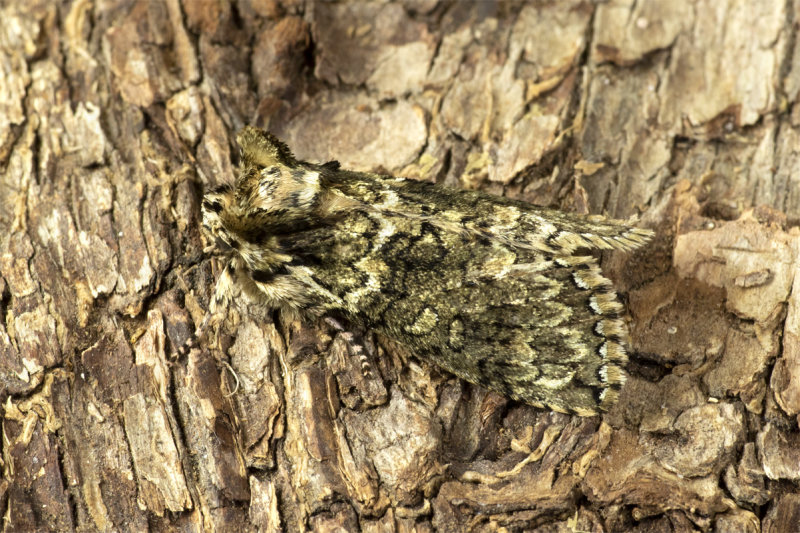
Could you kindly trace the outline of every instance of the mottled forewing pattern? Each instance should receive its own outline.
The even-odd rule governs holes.
[[[336,162],[317,165],[297,160],[283,143],[265,132],[248,126],[237,136],[242,149],[241,169],[235,184],[218,188],[203,197],[203,230],[217,252],[227,259],[212,300],[212,314],[219,313],[242,295],[267,308],[307,317],[335,315],[372,329],[460,377],[536,406],[587,416],[614,404],[624,380],[626,327],[621,317],[623,309],[609,280],[603,276],[591,249],[633,250],[649,240],[651,232],[601,217],[582,217],[483,193],[451,189],[413,180],[341,170]]]

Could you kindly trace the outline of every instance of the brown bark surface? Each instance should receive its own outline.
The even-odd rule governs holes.
[[[749,0],[465,2],[428,0],[340,3],[293,0],[64,2],[9,0],[0,5],[0,394],[2,421],[0,507],[5,531],[520,531],[795,531],[800,521],[800,231],[800,114],[794,106],[800,90],[800,1]],[[628,304],[632,334],[630,377],[618,406],[602,417],[582,418],[536,410],[470,385],[365,336],[376,369],[366,377],[346,338],[322,324],[290,324],[234,310],[214,343],[206,339],[182,358],[178,353],[204,315],[216,272],[203,258],[198,219],[202,191],[232,178],[236,160],[235,132],[247,123],[267,128],[291,145],[298,157],[482,190],[575,211],[639,217],[658,236],[640,253],[607,255],[602,263]]]

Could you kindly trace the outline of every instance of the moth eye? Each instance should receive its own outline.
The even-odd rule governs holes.
[[[223,207],[219,201],[215,199],[214,200],[204,199],[202,205],[206,210],[214,213],[218,213],[222,211]]]

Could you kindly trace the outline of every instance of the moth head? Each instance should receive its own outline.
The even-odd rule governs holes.
[[[207,240],[216,245],[216,249],[223,251],[231,247],[231,237],[226,229],[223,221],[223,217],[231,208],[231,204],[233,203],[234,193],[232,189],[229,185],[223,185],[206,194],[203,198],[201,209],[203,231]]]

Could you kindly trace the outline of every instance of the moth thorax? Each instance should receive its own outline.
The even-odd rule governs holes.
[[[321,189],[319,172],[308,168],[300,167],[287,167],[280,164],[260,170],[257,177],[258,181],[254,189],[251,199],[253,208],[271,210],[282,209],[311,209],[317,201]]]

